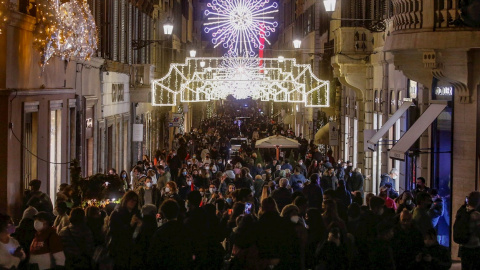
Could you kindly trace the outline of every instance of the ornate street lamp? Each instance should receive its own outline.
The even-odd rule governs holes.
[[[336,4],[336,0],[325,0],[323,1],[325,9],[327,12],[331,12],[335,11]]]
[[[173,29],[173,25],[168,19],[167,21],[163,26],[164,30],[164,34],[167,35],[172,35]]]
[[[295,49],[299,49],[301,46],[301,40],[297,39],[296,38],[293,42],[293,45]]]
[[[191,58],[194,58],[196,55],[196,50],[192,50],[194,49],[190,50],[190,52],[189,53]]]

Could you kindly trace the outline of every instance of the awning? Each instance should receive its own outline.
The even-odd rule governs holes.
[[[410,101],[405,101],[397,110],[388,120],[367,142],[367,146],[369,150],[374,151],[376,150],[377,144],[378,142],[384,135],[395,123],[412,104],[412,102]]]
[[[329,145],[329,123],[328,123],[319,129],[315,135],[314,139],[314,143],[317,144]]]
[[[389,157],[393,159],[402,160],[402,162],[405,158],[405,154],[409,149],[421,135],[441,113],[447,105],[446,103],[437,104],[431,104],[427,109],[414,124],[401,138],[393,147],[389,152]]]

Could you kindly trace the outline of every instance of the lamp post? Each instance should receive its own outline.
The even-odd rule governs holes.
[[[384,32],[386,29],[386,24],[384,20],[368,19],[343,18],[330,18],[330,20],[350,21],[363,22],[360,26],[365,28],[372,32]],[[337,0],[325,0],[323,1],[325,10],[330,15],[335,11],[336,5]],[[364,23],[368,21],[368,24]]]
[[[134,50],[138,50],[147,46],[153,43],[162,43],[170,39],[168,38],[171,37],[173,32],[173,25],[170,21],[169,18],[166,23],[163,25],[164,31],[164,33],[167,37],[167,39],[147,40],[132,40],[132,47]]]
[[[297,39],[293,40],[293,45],[295,49],[299,49],[301,46],[301,42],[302,44],[301,40]]]
[[[196,55],[196,50],[192,49],[192,51],[191,49],[189,53],[191,58],[194,58]]]

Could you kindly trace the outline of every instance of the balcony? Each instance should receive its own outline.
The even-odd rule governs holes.
[[[472,72],[473,67],[470,63],[473,55],[473,48],[480,48],[480,22],[475,22],[478,18],[478,14],[474,14],[478,6],[472,8],[466,1],[450,0],[392,0],[393,9],[391,33],[386,36],[384,50],[394,54],[395,66],[410,78],[429,86],[433,76],[439,80],[447,82],[456,87],[456,93],[461,103],[471,103],[471,85],[469,85],[468,74]],[[463,2],[464,7],[460,6]],[[476,28],[470,26],[478,26]]]

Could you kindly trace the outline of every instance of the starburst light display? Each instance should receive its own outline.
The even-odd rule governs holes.
[[[207,19],[204,30],[207,33],[212,33],[212,42],[215,48],[221,45],[231,53],[236,53],[240,55],[247,53],[251,56],[256,55],[255,51],[264,49],[263,40],[269,44],[268,38],[278,25],[271,14],[278,13],[278,4],[269,0],[215,0],[207,4],[208,9],[205,12]]]

